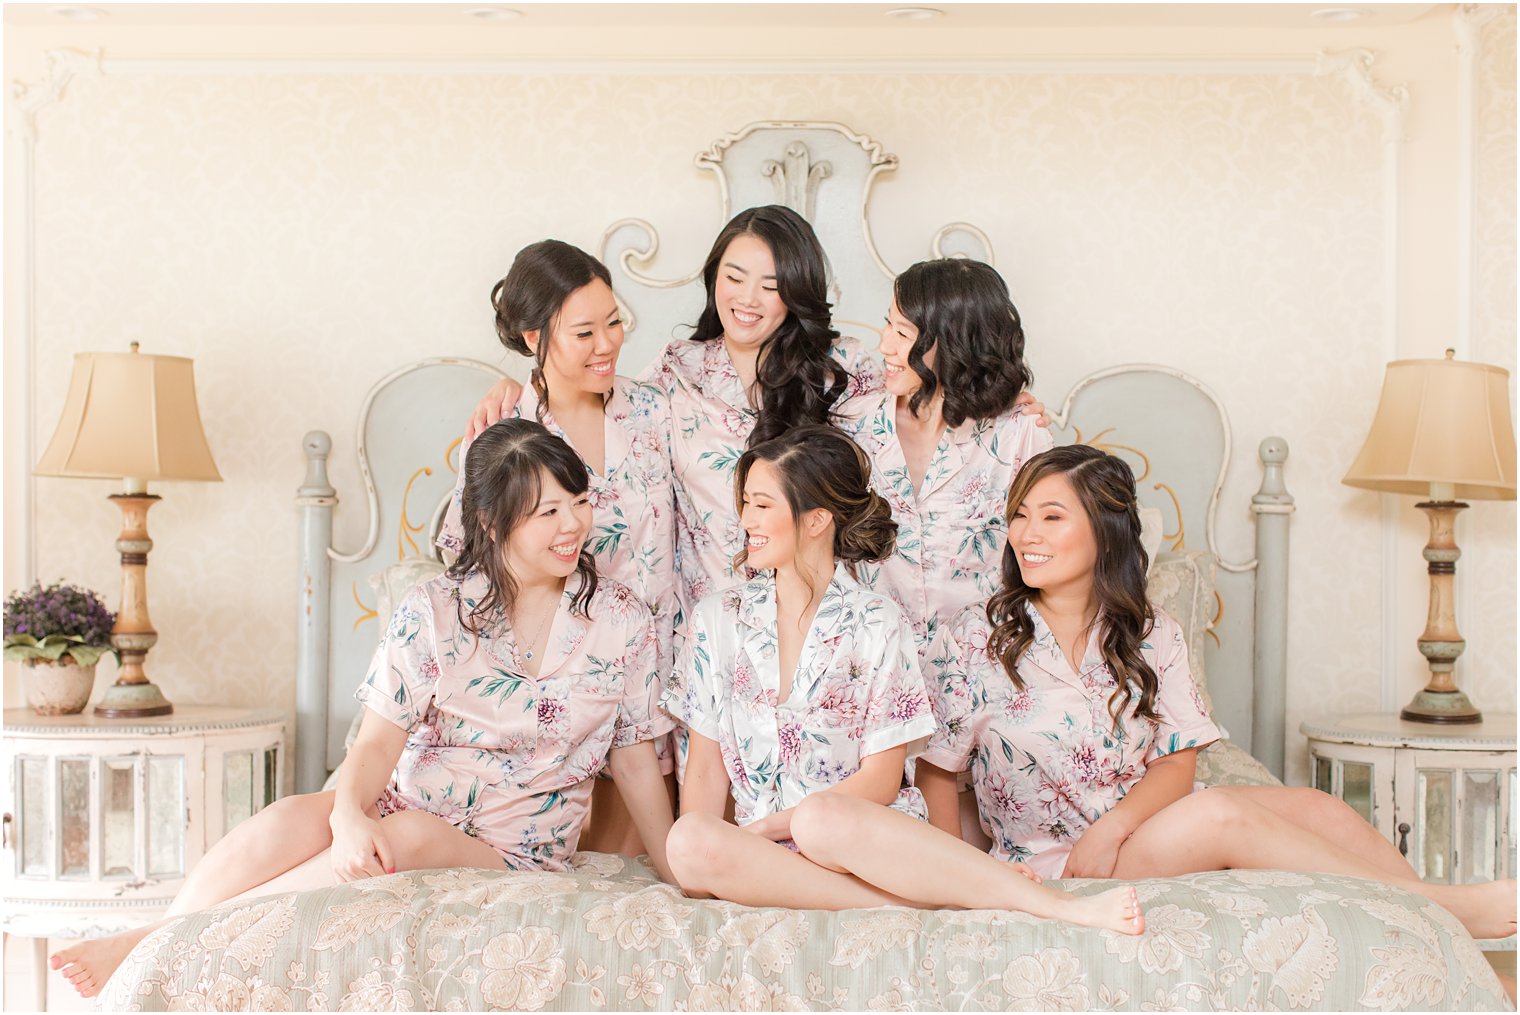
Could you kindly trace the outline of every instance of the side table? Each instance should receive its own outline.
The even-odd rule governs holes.
[[[36,939],[37,1008],[45,1007],[45,954],[48,938],[88,938],[117,932],[157,920],[182,885],[186,874],[223,833],[279,797],[284,771],[284,714],[210,706],[178,705],[170,716],[120,720],[101,719],[89,712],[71,716],[39,716],[24,708],[3,712],[3,775],[0,780],[3,837],[0,855],[0,932]]]
[[[1516,715],[1488,712],[1481,724],[1447,726],[1403,721],[1394,714],[1357,715],[1328,721],[1301,723],[1300,730],[1309,740],[1313,786],[1344,800],[1400,848],[1423,880],[1450,884],[1484,882],[1516,875]],[[1481,945],[1491,949],[1514,949],[1514,937]]]

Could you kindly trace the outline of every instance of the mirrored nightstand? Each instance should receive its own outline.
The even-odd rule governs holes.
[[[1422,879],[1443,883],[1471,883],[1513,877],[1516,869],[1516,715],[1488,713],[1482,724],[1445,726],[1402,721],[1394,714],[1352,716],[1325,722],[1302,722],[1300,730],[1309,739],[1312,785],[1344,800],[1401,849]],[[1514,937],[1501,942],[1481,942],[1485,948],[1514,949]]]
[[[3,849],[0,862],[0,930],[37,940],[36,960],[41,962],[48,938],[89,938],[141,925],[160,916],[196,862],[228,829],[278,798],[283,781],[285,716],[277,712],[178,704],[173,715],[139,720],[107,720],[92,715],[44,717],[25,709],[5,710],[0,805],[3,815]]]

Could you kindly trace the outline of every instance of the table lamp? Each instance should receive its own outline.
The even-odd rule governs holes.
[[[59,426],[33,472],[43,476],[123,479],[124,492],[110,496],[123,513],[123,529],[116,543],[123,571],[121,607],[110,639],[122,662],[118,679],[95,707],[95,714],[109,719],[170,714],[174,708],[144,672],[144,659],[158,637],[149,617],[146,582],[147,556],[153,545],[147,534],[146,513],[161,498],[147,492],[148,481],[173,480],[221,481],[203,432],[195,392],[192,359],[141,354],[135,341],[129,353],[77,353]]]
[[[1443,360],[1404,360],[1388,363],[1380,401],[1367,440],[1343,481],[1346,485],[1378,491],[1429,497],[1415,505],[1429,516],[1430,538],[1423,552],[1431,581],[1427,627],[1418,644],[1429,665],[1431,680],[1399,714],[1403,720],[1436,723],[1477,723],[1483,716],[1454,682],[1454,663],[1466,647],[1456,625],[1454,579],[1460,552],[1454,538],[1454,520],[1470,499],[1516,500],[1516,447],[1508,395],[1508,371],[1494,366],[1455,360],[1451,349]]]

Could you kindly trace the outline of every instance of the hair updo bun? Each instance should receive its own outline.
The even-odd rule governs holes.
[[[882,560],[894,551],[897,529],[887,502],[870,488],[871,463],[864,450],[837,428],[824,425],[802,425],[755,446],[741,456],[735,476],[735,508],[742,513],[744,484],[755,461],[765,461],[778,471],[793,519],[820,507],[830,513],[835,523],[833,551],[836,558],[849,563]],[[747,560],[747,550],[736,556],[736,566]]]
[[[543,368],[553,328],[562,306],[573,293],[599,279],[611,287],[611,274],[599,260],[577,247],[559,240],[547,239],[525,246],[515,257],[507,275],[492,288],[491,297],[497,335],[504,348],[535,360],[530,379],[540,401],[538,412],[540,423],[548,394],[543,375]],[[525,333],[537,331],[536,348],[529,345]]]
[[[889,505],[884,498],[872,491],[868,491],[866,500],[859,510],[841,522],[840,516],[836,514],[836,527],[834,550],[836,558],[848,561],[879,561],[890,555],[895,547],[897,524],[893,519]]]

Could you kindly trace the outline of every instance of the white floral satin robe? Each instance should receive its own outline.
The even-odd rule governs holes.
[[[954,773],[969,768],[983,826],[993,841],[992,856],[1026,862],[1044,877],[1060,877],[1070,851],[1085,830],[1116,805],[1143,776],[1148,762],[1187,748],[1206,746],[1220,737],[1192,677],[1181,625],[1158,609],[1153,629],[1141,644],[1142,655],[1158,676],[1157,723],[1134,716],[1132,703],[1126,707],[1116,731],[1107,704],[1117,684],[1100,651],[1100,631],[1092,634],[1079,671],[1073,670],[1038,610],[1028,604],[1036,638],[1017,666],[1026,689],[1016,692],[1000,662],[986,652],[991,629],[982,606],[971,606],[956,617],[935,648],[941,667],[932,694],[939,727],[919,759]]]
[[[735,505],[734,482],[737,464],[758,419],[758,412],[749,406],[741,380],[721,339],[699,342],[682,339],[669,343],[646,377],[668,395],[672,422],[671,458],[676,504],[677,564],[681,586],[681,605],[687,611],[707,595],[754,576],[754,572],[736,573],[731,562],[745,542]],[[843,402],[882,389],[882,369],[857,340],[843,336],[832,345],[831,353],[852,377]]]
[[[915,490],[895,428],[896,397],[883,392],[850,405],[851,417],[841,426],[872,458],[872,488],[888,501],[898,528],[895,551],[883,563],[859,565],[863,583],[894,598],[912,625],[928,681],[936,679],[928,650],[940,629],[971,603],[984,603],[1000,587],[1000,568],[1007,535],[1005,514],[1008,492],[1023,463],[1054,445],[1049,430],[1038,426],[1035,418],[1012,410],[986,420],[966,420],[958,427],[945,429],[927,467],[921,485]]]
[[[408,733],[393,779],[379,801],[382,813],[414,808],[435,814],[495,848],[510,869],[559,870],[574,851],[589,807],[592,777],[604,767],[610,750],[656,738],[672,730],[672,720],[659,709],[658,650],[648,609],[633,591],[609,578],[601,580],[584,619],[571,610],[580,577],[571,576],[551,622],[539,676],[528,676],[513,630],[502,624],[476,638],[459,619],[487,592],[486,579],[476,572],[459,581],[445,574],[416,587],[397,608],[356,699]]]
[[[858,771],[864,758],[901,745],[915,746],[936,729],[910,630],[895,603],[855,582],[842,564],[837,566],[802,646],[791,690],[785,701],[778,701],[780,682],[775,584],[769,573],[705,599],[693,611],[677,665],[661,703],[691,730],[719,743],[731,784],[737,822],[742,825],[794,806],[811,793],[828,788]],[[905,786],[893,806],[919,817],[926,816],[920,792]]]

